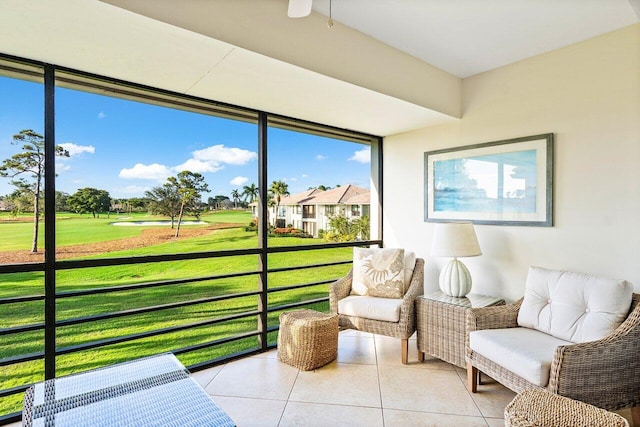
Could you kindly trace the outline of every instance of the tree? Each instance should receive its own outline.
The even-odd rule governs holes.
[[[216,205],[216,202],[215,198],[211,197],[208,197],[207,202],[207,204],[209,208],[209,210],[211,210],[215,209]]]
[[[364,216],[350,220],[343,214],[339,214],[331,217],[329,221],[329,230],[326,231],[324,235],[324,240],[334,242],[340,242],[353,241],[358,239],[363,240],[369,240],[370,236],[370,221],[368,216]]]
[[[22,143],[22,151],[3,161],[0,167],[0,176],[14,178],[25,173],[33,181],[30,183],[24,178],[12,181],[12,184],[16,186],[23,191],[27,191],[31,193],[33,197],[33,209],[34,213],[33,228],[33,236],[31,252],[36,253],[38,249],[37,245],[39,228],[40,204],[40,197],[42,182],[44,176],[45,150],[45,144],[44,137],[30,129],[21,131],[13,136],[12,144],[18,144]],[[55,146],[55,156],[69,157],[69,152],[60,146]]]
[[[243,189],[242,193],[243,199],[245,202],[252,203],[258,198],[259,194],[259,188],[253,183],[248,186],[244,186]]]
[[[167,215],[171,220],[171,228],[174,229],[174,221],[176,217],[180,212],[181,202],[177,187],[168,182],[161,186],[153,187],[150,191],[146,191],[145,195],[149,198],[149,202],[147,206],[148,211],[152,214]]]
[[[132,210],[141,211],[145,210],[150,202],[151,201],[147,198],[138,198],[134,197],[127,200],[127,204],[129,208],[129,212],[130,214]]]
[[[234,207],[237,208],[237,203],[240,199],[240,194],[238,190],[237,189],[233,189],[235,190],[232,190],[231,195],[234,202]]]
[[[204,178],[201,174],[188,171],[182,171],[175,177],[169,177],[167,180],[171,185],[175,186],[180,198],[180,211],[178,217],[178,223],[176,229],[175,237],[178,238],[181,223],[185,208],[189,205],[194,203],[198,204],[202,192],[209,192],[208,185],[204,182]]]
[[[109,194],[106,190],[101,190],[89,187],[80,189],[67,198],[67,204],[71,210],[77,213],[91,213],[94,218],[98,217],[99,219],[100,212],[109,211],[111,204],[111,198]]]
[[[324,237],[325,241],[338,242],[352,241],[356,240],[357,232],[352,222],[344,214],[339,214],[331,217],[329,221],[329,230],[326,231]]]
[[[358,238],[362,240],[370,240],[370,217],[365,215],[360,217],[353,220],[354,231],[356,231]]]
[[[55,194],[55,201],[56,211],[59,212],[68,211],[69,209],[67,202],[69,196],[70,195],[64,192],[56,191]]]
[[[308,187],[308,190],[317,189],[323,191],[329,190],[333,188],[332,187],[323,185],[320,185],[316,187]]]
[[[273,181],[269,189],[273,196],[275,201],[276,210],[275,219],[275,226],[278,227],[278,212],[281,199],[282,196],[287,196],[290,194],[288,190],[288,184],[283,181]]]
[[[17,188],[17,189],[7,196],[7,201],[10,203],[10,207],[12,216],[17,217],[27,211],[31,211],[33,208],[33,197],[31,193],[27,191],[23,191],[21,188]]]
[[[213,199],[214,207],[217,209],[221,209],[225,201],[226,201],[230,200],[228,196],[222,195],[216,195]]]

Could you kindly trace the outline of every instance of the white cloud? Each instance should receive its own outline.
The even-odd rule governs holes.
[[[102,119],[108,116],[103,112],[101,112],[103,111],[99,112],[97,116],[100,119]]]
[[[295,177],[293,177],[289,179],[291,182],[296,182],[299,180]]]
[[[246,177],[241,176],[237,176],[230,181],[230,185],[231,184],[235,186],[240,186],[248,182],[248,178]]]
[[[197,150],[192,153],[194,159],[219,164],[243,165],[249,162],[249,161],[257,159],[257,153],[242,149],[233,147],[231,148],[220,144],[218,145],[211,146],[201,150]]]
[[[119,177],[125,179],[140,179],[163,180],[172,175],[171,169],[166,166],[155,163],[150,165],[146,165],[138,163],[131,168],[125,168],[120,171]]]
[[[95,147],[90,145],[88,146],[81,145],[77,145],[72,143],[63,143],[58,145],[62,146],[61,147],[69,152],[70,157],[75,157],[73,156],[79,155],[83,153],[89,153],[93,154],[95,151]]]
[[[171,167],[155,163],[148,165],[140,163],[135,164],[132,168],[125,168],[120,171],[119,177],[125,179],[144,179],[157,180],[161,181],[176,173],[188,170],[195,173],[214,173],[225,168],[225,164],[232,165],[243,165],[248,162],[257,159],[257,154],[250,151],[238,148],[228,147],[221,144],[192,152],[192,157],[181,164]],[[243,177],[238,177],[233,180],[241,179]]]
[[[220,144],[192,152],[192,158],[181,164],[172,168],[173,170],[178,172],[188,170],[192,172],[205,173],[214,173],[220,170],[224,169],[225,165],[243,165],[253,160],[257,159],[257,153],[238,148],[228,147]]]
[[[354,161],[361,163],[370,163],[370,147],[367,147],[353,153],[355,154],[347,160]]]
[[[192,158],[188,160],[182,164],[174,167],[172,169],[178,172],[187,170],[196,173],[204,173],[208,172],[213,173],[225,168],[224,166],[213,162],[208,162]]]
[[[55,167],[56,173],[58,173],[70,170],[71,168],[71,166],[60,162],[56,162]]]
[[[321,154],[316,155],[316,160],[321,161],[326,159],[327,157]]]
[[[309,175],[307,174],[302,174],[301,177],[304,178],[308,178]]]

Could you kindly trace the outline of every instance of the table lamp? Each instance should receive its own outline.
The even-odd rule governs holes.
[[[454,257],[441,272],[439,278],[439,287],[445,294],[455,297],[463,297],[469,293],[471,289],[472,281],[468,268],[457,257],[467,257],[482,255],[472,222],[451,222],[449,223],[437,223],[435,227],[434,237],[431,254],[434,256],[445,257]]]

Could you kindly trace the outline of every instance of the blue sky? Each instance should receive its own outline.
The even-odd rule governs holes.
[[[56,163],[56,190],[73,194],[78,188],[91,187],[107,190],[113,198],[141,197],[144,191],[165,182],[167,177],[184,170],[203,173],[211,192],[202,196],[229,195],[232,190],[257,182],[257,125],[71,90],[58,88],[56,92],[56,142],[70,151],[70,158],[59,158]],[[296,193],[318,185],[332,186],[350,184],[368,187],[370,174],[369,149],[364,145],[283,130],[269,128],[268,181],[283,180],[288,183],[290,193]],[[43,85],[0,76],[0,162],[19,151],[19,145],[11,145],[13,135],[27,128],[43,134]],[[14,191],[8,179],[0,178],[0,196]]]

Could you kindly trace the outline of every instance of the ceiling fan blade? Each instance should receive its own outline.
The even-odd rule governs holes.
[[[311,12],[312,6],[312,0],[289,0],[288,11],[288,17],[293,18],[297,18],[304,17],[308,16]]]

